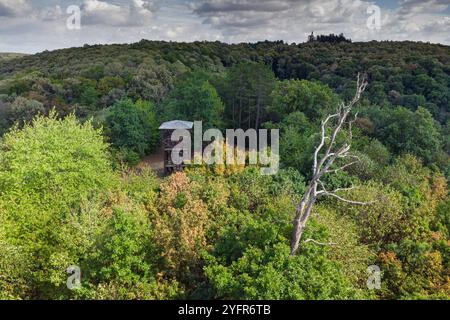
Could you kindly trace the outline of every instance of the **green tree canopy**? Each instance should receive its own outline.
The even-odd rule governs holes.
[[[125,160],[136,159],[153,150],[156,146],[159,138],[158,127],[158,123],[156,119],[156,114],[152,103],[140,100],[135,103],[130,99],[125,99],[118,102],[109,110],[109,114],[106,119],[106,125],[108,129],[109,136],[114,147],[126,154]]]
[[[205,127],[217,127],[221,128],[223,125],[223,118],[224,105],[217,93],[216,89],[211,85],[206,74],[202,72],[194,72],[183,76],[165,102],[163,112],[165,119],[170,120],[176,119],[190,121],[202,121]]]
[[[73,263],[82,250],[87,249],[80,245],[80,225],[76,223],[77,219],[76,213],[81,209],[83,202],[95,197],[114,186],[116,179],[112,171],[107,150],[108,146],[103,140],[101,130],[94,129],[89,121],[81,125],[72,114],[64,119],[57,119],[55,113],[51,113],[49,117],[36,117],[31,124],[26,124],[22,130],[14,129],[5,135],[0,145],[0,234],[1,250],[0,273],[18,284],[4,285],[0,279],[0,292],[7,289],[10,294],[26,294],[31,297],[48,297],[56,295],[55,290],[62,286],[66,278],[65,269]],[[17,263],[20,274],[13,268],[7,266],[12,263]]]
[[[440,135],[439,130],[429,111],[424,108],[420,107],[414,112],[402,107],[398,107],[394,109],[383,108],[376,112],[372,117],[376,123],[376,136],[381,141],[396,154],[411,153],[420,157],[429,163],[436,157],[441,147]]]
[[[299,111],[304,113],[311,121],[319,121],[327,114],[335,110],[339,101],[338,97],[333,92],[328,86],[315,82],[304,80],[286,80],[278,83],[272,94],[273,100],[271,110],[281,119],[293,112]]]
[[[259,128],[261,123],[267,121],[268,113],[268,107],[271,101],[271,93],[276,84],[275,76],[272,70],[263,64],[259,63],[254,63],[246,62],[235,65],[228,71],[222,84],[219,85],[219,91],[226,104],[226,116],[231,125],[235,128]]]

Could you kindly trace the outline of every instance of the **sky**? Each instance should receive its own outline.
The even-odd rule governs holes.
[[[191,42],[199,40],[220,41],[229,43],[250,42],[269,40],[283,40],[289,43],[303,43],[312,31],[316,34],[342,33],[354,41],[387,40],[408,40],[429,42],[450,45],[450,0],[376,0],[372,1],[358,0],[324,0],[320,1],[306,0],[60,0],[0,0],[0,52],[10,52],[31,53],[89,44],[132,43],[142,39]]]

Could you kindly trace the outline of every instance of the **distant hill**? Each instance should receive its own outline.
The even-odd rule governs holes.
[[[96,109],[108,105],[122,95],[117,89],[131,97],[152,100],[154,92],[167,93],[175,80],[188,71],[200,69],[218,75],[234,65],[248,61],[261,63],[270,67],[278,79],[304,79],[324,83],[345,99],[353,95],[355,78],[358,72],[366,72],[370,84],[366,94],[374,105],[402,105],[414,111],[419,105],[426,107],[440,123],[445,124],[450,117],[450,46],[410,41],[397,42],[393,41],[349,42],[332,43],[325,40],[290,45],[281,41],[267,41],[254,43],[229,44],[218,42],[201,42],[185,43],[144,40],[131,44],[94,45],[43,52],[34,55],[0,54],[0,94],[13,94],[32,97],[51,106],[55,104],[71,106],[76,103]],[[158,103],[165,96],[161,94],[154,99]],[[34,83],[39,88],[38,92],[32,90]]]
[[[0,62],[8,61],[13,59],[23,57],[27,55],[28,54],[14,53],[0,53]]]
[[[445,67],[447,73],[450,66],[450,46],[418,42],[406,41],[402,42],[386,41],[357,42],[351,43],[344,42],[338,43],[318,42],[294,44],[288,44],[281,41],[267,41],[254,43],[229,44],[218,42],[201,42],[185,43],[142,40],[132,44],[92,45],[43,52],[33,55],[28,55],[12,64],[6,65],[0,60],[0,75],[4,76],[19,71],[39,71],[45,74],[49,73],[53,75],[57,74],[64,77],[69,73],[73,76],[80,74],[88,68],[115,63],[120,63],[128,71],[151,59],[158,62],[176,63],[180,62],[185,66],[192,69],[200,68],[212,71],[220,71],[235,64],[245,61],[261,62],[272,66],[275,73],[279,78],[305,78],[317,76],[317,72],[333,73],[342,77],[349,76],[353,78],[358,69],[367,69],[375,65],[384,68],[405,68],[408,64],[416,62],[420,63],[428,61],[428,65],[437,64]],[[0,54],[0,59],[2,55],[6,57],[19,57],[24,55],[18,54]]]

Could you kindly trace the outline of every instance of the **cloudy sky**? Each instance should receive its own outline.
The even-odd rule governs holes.
[[[450,0],[324,0],[320,1],[306,0],[59,0],[0,0],[0,52],[16,52],[33,53],[45,50],[101,43],[125,43],[135,42],[141,39],[176,41],[217,40],[230,43],[269,40],[283,40],[287,42],[304,42],[311,31],[318,33],[342,33],[356,41],[381,40],[405,40],[426,41],[450,45]],[[80,13],[80,28],[76,28],[77,12]]]

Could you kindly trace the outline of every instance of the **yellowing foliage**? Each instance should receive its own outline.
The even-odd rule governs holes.
[[[168,269],[174,274],[182,278],[187,277],[190,269],[199,267],[199,262],[202,251],[206,248],[206,226],[208,223],[208,211],[206,205],[195,193],[195,183],[191,183],[190,179],[185,174],[179,172],[169,177],[166,181],[161,184],[161,193],[158,202],[158,206],[159,212],[153,217],[154,227],[155,241],[161,250],[161,255],[164,259]]]

